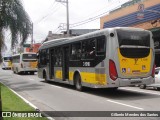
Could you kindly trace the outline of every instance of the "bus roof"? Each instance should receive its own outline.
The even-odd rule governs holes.
[[[62,42],[68,40],[70,38],[61,38],[59,39],[55,39],[47,41],[42,44],[39,49],[42,49],[48,47],[46,48],[51,47],[54,45],[52,44],[54,44]]]
[[[87,39],[94,37],[100,36],[103,35],[107,35],[108,32],[108,34],[114,30],[122,29],[124,30],[143,31],[147,31],[149,30],[145,30],[141,28],[125,27],[115,27],[113,28],[107,28],[100,30],[99,30],[92,32],[82,35],[70,38],[69,38],[53,39],[53,40],[45,42],[46,43],[42,44],[40,48],[39,49],[39,50],[52,47],[60,45],[67,44],[71,42],[75,42],[81,40],[82,38]]]
[[[34,52],[23,52],[25,53],[20,53],[12,55],[13,56],[15,56],[23,54],[37,54]]]

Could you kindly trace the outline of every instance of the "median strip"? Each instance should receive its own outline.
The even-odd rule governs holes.
[[[26,116],[27,118],[27,120],[47,120],[47,118],[45,117],[40,117],[44,115],[40,115],[42,114],[38,112],[40,111],[35,111],[38,110],[34,105],[30,103],[22,97],[12,90],[7,87],[1,83],[0,84],[1,89],[0,93],[1,92],[2,108],[2,112],[3,120],[16,120],[14,119],[26,120]],[[11,114],[8,114],[9,113]]]

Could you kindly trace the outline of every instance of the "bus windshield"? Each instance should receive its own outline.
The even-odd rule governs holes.
[[[35,54],[23,54],[22,59],[23,57],[23,61],[29,61],[36,60],[37,59],[37,55]]]
[[[135,47],[133,46],[138,47],[136,46],[143,47],[150,47],[150,36],[149,32],[143,31],[133,31],[121,30],[117,30],[117,32],[119,44],[120,47],[126,46],[130,47],[128,46],[132,47],[130,46]]]
[[[11,61],[12,57],[4,57],[4,61],[6,62]]]

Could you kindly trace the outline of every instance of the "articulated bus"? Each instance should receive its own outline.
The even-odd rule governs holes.
[[[154,45],[151,32],[147,30],[137,28],[125,27],[118,27],[114,28],[109,28],[97,31],[83,35],[71,38],[52,40],[43,44],[39,49],[38,70],[38,76],[48,81],[52,81],[70,84],[75,86],[77,90],[81,91],[84,87],[97,88],[108,88],[117,89],[118,87],[134,85],[146,85],[154,83],[155,81],[154,75],[155,71],[154,58],[155,56]]]
[[[12,57],[10,56],[6,56],[2,58],[2,69],[11,69],[12,64],[11,60],[12,62]]]
[[[16,54],[12,56],[12,71],[17,74],[23,73],[30,72],[30,74],[34,74],[34,72],[37,72],[37,54],[35,53],[27,52],[29,53],[24,53]]]

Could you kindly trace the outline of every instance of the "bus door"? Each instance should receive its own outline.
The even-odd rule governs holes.
[[[54,77],[54,68],[55,58],[54,49],[51,49],[50,59],[51,57],[50,62],[50,79],[53,79]]]
[[[63,57],[62,64],[63,62],[62,67],[63,80],[65,80],[69,79],[69,46],[67,46],[63,48]]]

